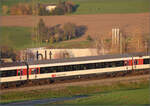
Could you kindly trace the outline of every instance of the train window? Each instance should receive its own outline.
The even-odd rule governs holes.
[[[21,76],[22,74],[22,69],[18,70],[18,76]]]
[[[31,74],[38,74],[39,72],[39,68],[32,68],[31,70]]]
[[[97,63],[99,64],[98,68],[104,68],[105,67],[105,63],[103,62],[101,63]]]
[[[19,69],[18,72],[18,76],[24,75],[23,74],[23,69]]]
[[[1,71],[0,73],[1,77],[7,77],[7,71]]]
[[[111,62],[109,62],[108,65],[108,67],[112,67],[113,63]]]
[[[35,69],[37,70],[36,73],[37,74],[39,74],[39,68]]]
[[[17,74],[17,70],[8,70],[6,71],[0,71],[0,77],[7,77],[16,76]]]
[[[150,59],[144,59],[143,64],[150,64]]]
[[[21,74],[20,70],[18,70],[18,76],[22,75]]]
[[[2,75],[2,71],[0,71],[0,78]]]
[[[135,66],[136,64],[137,66],[138,62],[135,58],[134,63]]]
[[[21,71],[21,75],[23,75],[23,68]]]
[[[95,67],[95,63],[91,63],[93,64],[89,64],[89,69],[94,69]]]
[[[124,61],[124,66],[128,66],[128,64],[129,64],[127,60]]]
[[[44,67],[40,69],[40,73],[47,73],[48,69],[47,68],[49,67]]]
[[[76,65],[76,70],[81,70],[80,67],[80,65]]]
[[[117,67],[124,66],[124,61],[116,61],[114,62],[104,62],[96,63],[82,64],[70,65],[60,66],[46,67],[40,68],[40,73],[46,73],[61,72],[69,71],[82,70],[95,69],[99,68],[112,67]]]
[[[128,65],[128,60],[127,63],[124,63],[124,61],[117,61],[115,62],[114,62],[116,67],[125,66],[123,65]]]
[[[116,67],[116,66],[115,62],[112,62],[111,65],[112,67]]]
[[[31,69],[31,74],[35,74],[36,72],[36,68],[34,69],[35,68]]]
[[[60,67],[56,67],[56,72],[61,72],[61,65]]]
[[[99,64],[97,63],[95,63],[95,68],[99,68]]]
[[[101,68],[105,68],[109,67],[109,63],[107,62],[104,63],[104,67]]]

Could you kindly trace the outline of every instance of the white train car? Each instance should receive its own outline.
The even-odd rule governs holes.
[[[26,67],[25,63],[15,62],[13,63],[0,64],[0,83],[7,82],[19,81],[21,80],[24,81],[22,80],[27,80],[27,75],[26,77],[27,73],[27,65]]]
[[[11,64],[1,64],[0,67],[0,73],[1,77],[0,82],[3,83],[23,81],[29,80],[50,79],[65,78],[69,77],[80,76],[89,75],[106,73],[119,72],[123,72],[137,70],[145,70],[150,69],[150,55],[148,55],[141,53],[136,53],[134,54],[114,55],[93,56],[87,57],[74,58],[66,59],[45,60],[39,61],[30,61],[27,63],[16,63],[9,65]]]

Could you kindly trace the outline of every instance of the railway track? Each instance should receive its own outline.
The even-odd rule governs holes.
[[[144,78],[146,79],[150,79],[150,70],[145,70],[147,71],[143,70],[145,71],[139,70],[141,71],[130,71],[127,73],[122,72],[114,73],[109,73],[108,75],[108,73],[97,75],[91,76],[93,75],[89,76],[90,75],[86,76],[82,76],[68,79],[57,79],[50,83],[49,81],[47,84],[47,81],[42,81],[44,80],[37,82],[36,81],[34,82],[30,81],[19,86],[13,86],[15,85],[8,87],[10,88],[1,88],[1,93],[9,91],[13,91],[17,90],[17,91],[21,89],[33,89],[33,87],[37,89],[37,88],[41,89],[39,88],[51,88],[56,89],[61,87],[62,88],[69,85],[78,85],[78,84],[80,85],[95,84],[95,82],[101,82],[102,84],[106,81],[108,81],[108,85],[110,80],[111,83],[111,81],[120,82],[125,81],[129,81],[129,80],[131,81],[140,80]]]

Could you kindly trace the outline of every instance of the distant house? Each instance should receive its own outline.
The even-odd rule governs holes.
[[[44,6],[47,11],[51,11],[55,9],[56,8],[56,4],[45,4]]]

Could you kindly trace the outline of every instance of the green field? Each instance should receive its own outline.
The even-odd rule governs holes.
[[[31,31],[32,29],[28,27],[0,27],[0,33],[1,31],[0,38],[0,45],[7,45],[16,49],[20,49],[25,47],[26,45],[30,45],[31,43]]]
[[[150,0],[70,0],[72,1],[79,6],[76,12],[72,14],[91,14],[108,13],[135,13],[146,12],[150,12]],[[24,2],[22,3],[27,2],[35,3],[33,2],[40,3],[55,3],[59,0],[32,0],[33,1],[29,0],[0,0],[1,4],[0,3],[0,8],[2,5],[6,5],[10,6],[13,5],[17,3]]]
[[[89,97],[82,100],[78,99],[74,101],[54,103],[55,104],[77,104],[79,101],[79,104],[85,104],[86,101],[88,104],[111,104],[116,102],[116,104],[123,104],[127,102],[125,101],[129,101],[129,104],[150,104],[149,99],[149,92],[150,88],[149,85],[149,81],[145,80],[147,81],[132,82],[128,83],[116,83],[112,85],[101,85],[99,84],[83,86],[82,85],[78,86],[59,87],[58,89],[52,89],[48,88],[44,89],[45,88],[39,89],[35,89],[23,91],[19,91],[7,92],[1,94],[1,99],[0,103],[4,103],[15,102],[30,100],[38,99],[51,98],[66,97],[70,97],[86,95]],[[101,100],[97,100],[100,99],[101,97]],[[50,104],[49,104],[47,105],[52,105]],[[117,101],[118,99],[118,103]]]
[[[107,13],[135,13],[146,12],[150,12],[150,0],[80,0],[75,2],[80,5],[79,6],[78,10],[74,13],[77,14],[90,14]]]
[[[71,41],[64,41],[59,43],[49,44],[49,47],[52,48],[88,48],[92,46],[93,42],[91,41],[86,41],[88,40],[82,41],[75,41],[69,40]]]
[[[150,93],[149,95],[150,89],[148,88],[144,88],[146,89],[138,89],[130,90],[126,90],[111,92],[107,92],[103,93],[95,94],[89,97],[77,99],[75,100],[66,101],[57,103],[53,103],[55,104],[59,104],[72,105],[72,104],[75,105],[134,105],[139,104],[137,105],[144,104],[148,104],[146,105],[150,104]]]
[[[31,41],[31,36],[32,28],[28,27],[0,27],[0,33],[1,31],[0,40],[0,45],[9,45],[7,46],[12,47],[17,50],[29,48],[36,47],[42,47],[44,46],[52,48],[86,48],[91,46],[93,42],[89,41],[80,41],[76,40],[64,41],[52,44],[46,43],[48,44],[44,43],[41,44],[37,43],[33,43],[32,39]]]

